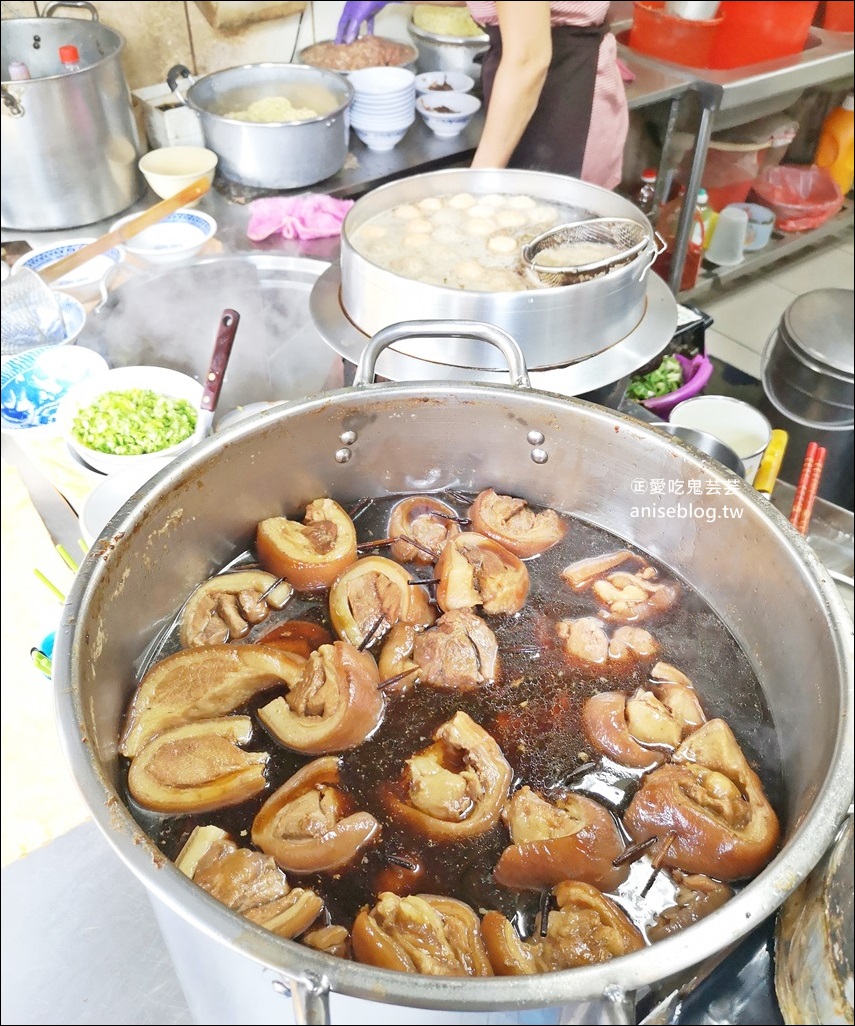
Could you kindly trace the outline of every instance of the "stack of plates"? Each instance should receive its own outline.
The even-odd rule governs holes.
[[[362,142],[372,150],[384,151],[391,150],[403,138],[415,117],[415,75],[407,69],[391,67],[378,67],[358,70],[349,74],[349,80],[354,90],[354,97],[349,110],[350,125]]]

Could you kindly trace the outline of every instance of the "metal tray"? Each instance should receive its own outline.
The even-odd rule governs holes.
[[[536,388],[569,396],[585,395],[630,375],[661,353],[671,340],[677,325],[677,304],[664,281],[656,275],[650,274],[644,316],[636,329],[602,353],[559,368],[529,368],[532,385]],[[331,349],[352,364],[356,365],[370,338],[348,319],[341,304],[341,267],[336,261],[317,280],[311,294],[311,310],[317,330]],[[507,373],[478,367],[464,367],[411,357],[393,346],[383,352],[377,362],[377,373],[391,380],[406,381],[429,380],[460,380],[499,383],[507,380]],[[432,351],[436,351],[436,340],[430,340],[430,345]],[[417,345],[419,340],[408,340],[408,346]]]

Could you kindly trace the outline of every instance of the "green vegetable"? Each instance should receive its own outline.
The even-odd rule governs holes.
[[[72,425],[73,436],[83,445],[98,452],[115,455],[137,455],[155,453],[184,441],[194,432],[197,421],[197,409],[187,400],[164,396],[147,389],[130,389],[104,393],[89,405],[78,410]]]
[[[683,373],[682,368],[675,356],[667,355],[656,369],[645,375],[637,375],[631,378],[630,385],[627,391],[628,399],[643,400],[665,395],[679,388],[683,383]]]

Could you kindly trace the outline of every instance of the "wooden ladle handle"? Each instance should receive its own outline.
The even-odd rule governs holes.
[[[128,240],[182,207],[198,199],[209,190],[210,184],[206,178],[201,178],[173,196],[158,203],[114,230],[39,271],[40,277],[49,284],[56,281],[95,257]]]

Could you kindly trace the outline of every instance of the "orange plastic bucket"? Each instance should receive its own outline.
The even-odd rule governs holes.
[[[664,10],[664,2],[653,0],[635,0],[633,22],[628,41],[629,47],[643,54],[686,67],[707,68],[717,31],[724,20],[720,17],[707,20],[688,20],[672,16]]]
[[[852,33],[855,29],[855,5],[849,0],[827,0],[822,18],[822,28],[831,31]]]
[[[716,34],[710,58],[710,67],[717,69],[730,69],[789,56],[802,52],[818,5],[817,0],[780,0],[774,3],[763,0],[723,0],[718,11],[724,19]]]

